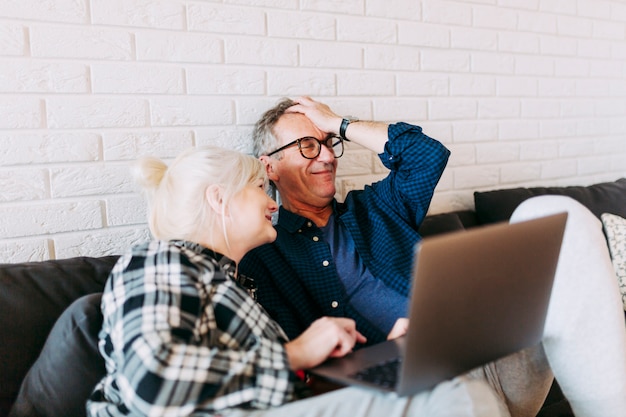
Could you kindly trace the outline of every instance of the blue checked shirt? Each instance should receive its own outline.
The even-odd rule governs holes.
[[[126,415],[157,416],[186,416],[199,411],[209,415],[232,407],[263,408],[280,405],[293,398],[294,384],[284,346],[287,338],[282,330],[234,279],[235,262],[191,242],[153,241],[134,247],[117,262],[106,284],[102,299],[103,325],[100,335],[99,349],[105,360],[107,375],[97,386],[87,404],[89,416],[117,416]]]
[[[414,246],[421,238],[417,231],[427,212],[435,188],[446,165],[450,152],[439,142],[423,134],[422,128],[404,123],[390,125],[384,152],[378,156],[390,172],[386,178],[362,189],[349,192],[343,204],[333,200],[335,221],[343,224],[354,239],[356,250],[371,273],[388,287],[408,298]],[[281,207],[276,228],[278,234],[275,242],[254,249],[240,262],[239,271],[255,280],[258,287],[258,300],[292,339],[300,334],[316,319],[322,316],[352,317],[356,322],[358,330],[368,338],[368,343],[375,343],[386,339],[386,335],[371,324],[347,302],[347,295],[338,275],[328,244],[324,241],[322,231],[310,220],[290,212]]]

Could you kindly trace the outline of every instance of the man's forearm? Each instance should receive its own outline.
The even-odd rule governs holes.
[[[349,124],[346,130],[346,137],[349,141],[354,142],[378,154],[382,153],[384,150],[384,146],[388,139],[388,124],[383,122],[367,121],[357,121]]]

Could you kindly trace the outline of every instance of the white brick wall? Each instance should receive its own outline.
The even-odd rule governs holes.
[[[170,159],[185,148],[212,143],[250,153],[249,132],[256,118],[280,97],[307,94],[329,103],[337,112],[367,119],[415,122],[452,149],[452,157],[438,187],[431,207],[432,213],[472,207],[472,191],[517,186],[586,184],[626,177],[626,2],[618,0],[149,0],[1,0],[0,5],[0,263],[88,255],[118,254],[132,243],[149,238],[145,223],[145,205],[128,175],[129,162],[145,154]],[[386,175],[384,167],[373,154],[351,143],[339,167],[338,196]]]

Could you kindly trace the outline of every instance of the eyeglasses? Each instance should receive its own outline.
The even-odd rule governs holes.
[[[267,154],[267,156],[270,156],[292,146],[297,144],[301,155],[307,159],[314,159],[320,155],[322,145],[323,145],[333,152],[335,158],[339,158],[343,155],[344,149],[343,139],[338,136],[329,136],[326,140],[321,141],[316,138],[309,136],[297,139]]]

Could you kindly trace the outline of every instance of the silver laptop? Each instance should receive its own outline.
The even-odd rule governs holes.
[[[479,366],[539,343],[542,337],[552,286],[567,216],[567,212],[514,224],[502,223],[426,238],[416,245],[409,317],[409,329],[404,337],[360,349],[342,358],[332,359],[310,370],[311,374],[345,385],[358,385],[395,392],[400,395],[412,395]]]

